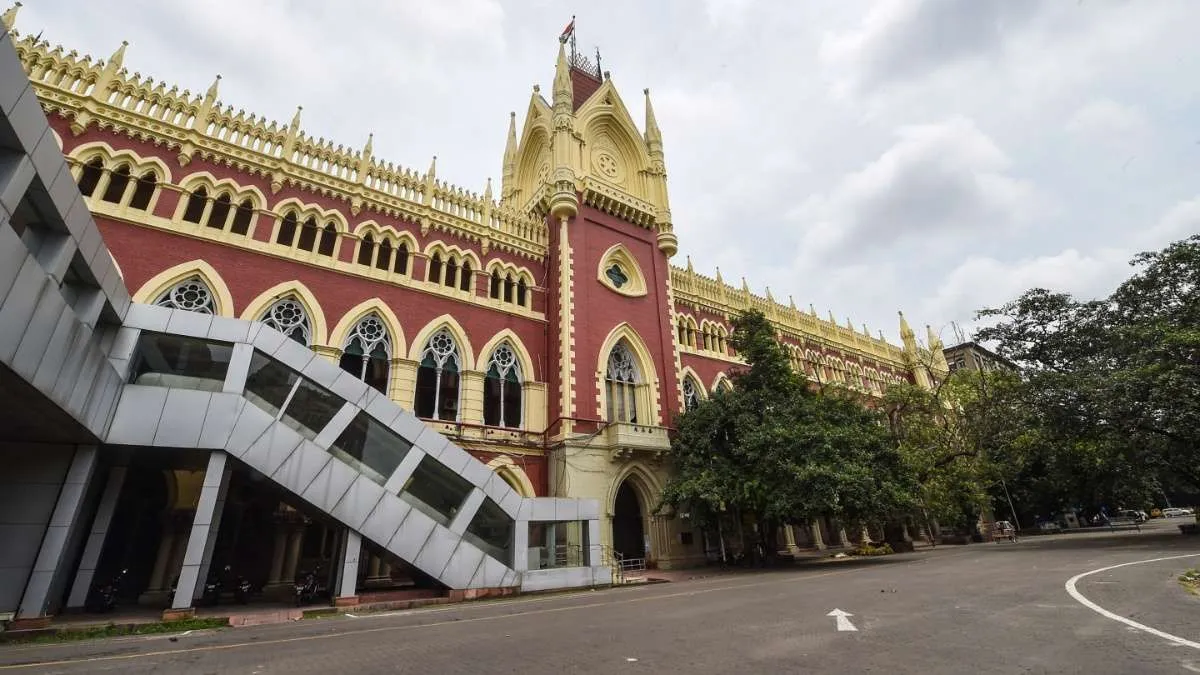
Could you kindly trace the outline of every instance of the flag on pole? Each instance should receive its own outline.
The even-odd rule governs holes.
[[[575,17],[573,16],[571,21],[567,25],[561,34],[559,39],[564,39],[569,36],[573,34],[575,26]]]

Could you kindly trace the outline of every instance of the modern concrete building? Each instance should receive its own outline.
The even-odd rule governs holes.
[[[6,32],[0,46],[0,621],[37,625],[64,608],[84,607],[93,586],[120,568],[135,567],[170,613],[187,613],[199,598],[226,529],[253,526],[252,518],[223,522],[227,500],[266,498],[282,517],[323,523],[335,565],[328,572],[334,597],[354,598],[363,551],[401,567],[422,586],[471,594],[606,584],[612,577],[601,561],[597,500],[521,497],[500,475],[362,380],[265,323],[133,302]],[[274,583],[292,583],[283,570],[303,556],[285,524],[262,534]],[[561,552],[531,566],[529,556],[544,547]],[[180,508],[146,510],[151,502]]]
[[[944,349],[943,353],[950,372],[961,370],[984,371],[994,371],[998,370],[1013,371],[1017,370],[1015,364],[983,346],[973,341],[968,341]]]

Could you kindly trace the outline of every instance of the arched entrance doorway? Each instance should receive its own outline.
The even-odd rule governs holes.
[[[646,557],[645,522],[642,502],[628,478],[622,482],[617,492],[613,512],[613,550],[626,559]]]

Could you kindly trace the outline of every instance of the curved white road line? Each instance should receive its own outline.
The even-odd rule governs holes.
[[[1083,605],[1105,617],[1127,625],[1131,627],[1151,634],[1179,645],[1200,649],[1200,643],[1185,639],[1145,625],[1107,610],[1094,603],[1080,593],[1076,588],[1077,582],[1091,575],[1123,567],[1191,557],[1200,557],[1200,554],[1185,554],[1131,562],[1108,566],[1079,574],[1069,579],[1065,584],[1065,589],[1070,596]]]

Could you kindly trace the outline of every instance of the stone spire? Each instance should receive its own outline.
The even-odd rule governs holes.
[[[359,157],[358,168],[358,173],[359,181],[365,184],[373,153],[373,132],[368,134],[368,138]]]
[[[575,154],[578,150],[574,135],[573,91],[570,75],[570,68],[565,49],[566,40],[560,39],[553,90],[553,102],[552,177],[553,187],[548,206],[552,216],[564,222],[578,213],[578,197],[576,187]]]
[[[116,79],[123,66],[123,61],[128,42],[123,40],[121,44],[105,64],[95,83],[91,93],[93,99],[99,101],[106,101],[110,87]]]
[[[192,121],[191,128],[202,133],[208,127],[209,117],[215,104],[219,90],[219,84],[221,80],[221,75],[217,74],[213,82],[207,90],[198,110]]]
[[[933,369],[949,372],[949,367],[943,351],[944,346],[939,336],[933,331],[931,326],[926,324],[928,345],[931,353]]]
[[[645,101],[645,130],[644,135],[647,146],[652,162],[656,161],[663,162],[662,136],[653,109],[648,88],[644,89]]]
[[[503,158],[501,185],[501,199],[507,199],[515,189],[517,152],[516,113],[510,111],[510,120]]]
[[[918,348],[915,334],[904,316],[902,311],[899,311],[900,334],[904,347],[905,352],[914,357],[918,354]]]
[[[122,41],[121,45],[116,50],[110,58],[106,65],[106,70],[110,70],[114,74],[120,70],[123,66],[123,61],[126,49],[128,45],[128,41]]]
[[[493,200],[493,194],[492,181],[491,177],[487,177],[485,188],[483,194],[483,199],[489,202]]]
[[[215,102],[218,94],[219,84],[222,78],[221,74],[217,74],[213,82],[206,92],[204,99],[204,103],[210,106]]]
[[[0,15],[0,22],[2,22],[5,31],[10,31],[14,30],[16,18],[18,11],[22,6],[22,2],[15,2],[14,5]]]

